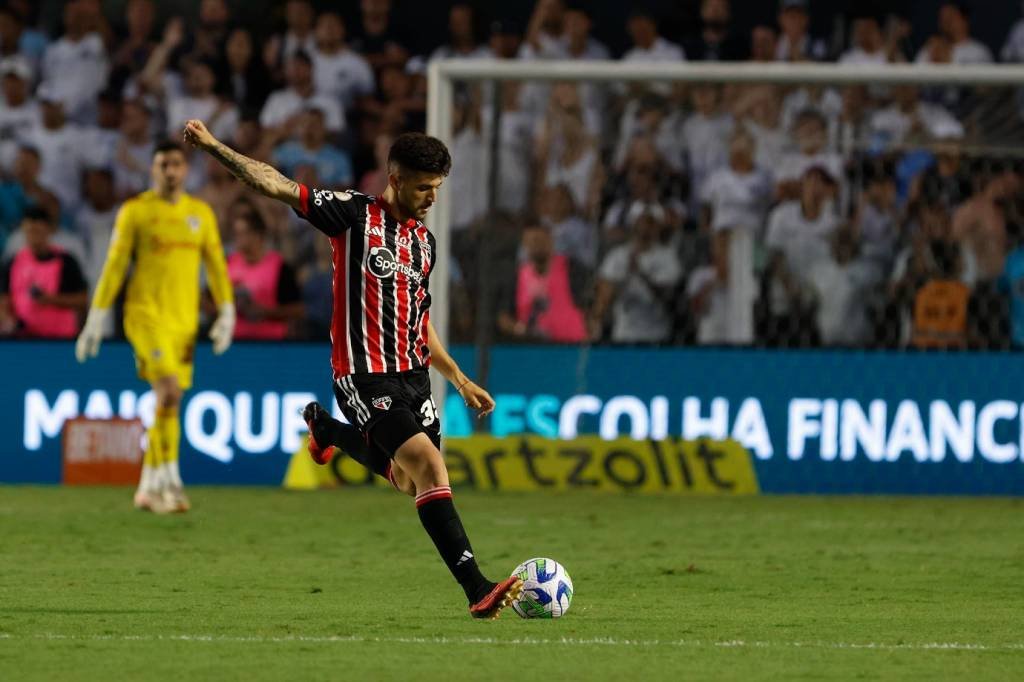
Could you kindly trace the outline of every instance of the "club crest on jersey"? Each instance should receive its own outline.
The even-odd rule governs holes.
[[[389,409],[392,404],[392,400],[390,396],[383,396],[372,399],[372,403],[375,408],[385,411]]]
[[[200,227],[200,220],[198,216],[190,215],[186,217],[186,223],[187,223],[192,232],[198,232]]]
[[[397,272],[417,282],[422,281],[422,275],[412,266],[397,261],[393,252],[387,246],[375,246],[370,249],[367,258],[366,267],[369,272],[379,279],[385,279],[390,278]]]

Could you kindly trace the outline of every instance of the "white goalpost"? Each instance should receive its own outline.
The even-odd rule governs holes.
[[[510,81],[631,83],[635,82],[803,85],[869,85],[877,87],[903,85],[980,87],[1019,86],[1024,90],[1024,65],[973,65],[969,66],[898,64],[879,66],[853,66],[828,63],[785,64],[781,63],[722,63],[708,62],[648,63],[595,61],[440,60],[429,63],[428,73],[427,133],[451,143],[453,135],[454,84]],[[428,222],[437,239],[438,247],[437,267],[431,278],[433,300],[432,321],[446,343],[449,335],[450,218],[451,203],[460,199],[443,190],[439,195]],[[439,409],[443,410],[446,388],[443,378],[433,376],[433,390]]]

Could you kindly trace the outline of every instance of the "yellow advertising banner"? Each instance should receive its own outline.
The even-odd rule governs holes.
[[[592,435],[568,441],[556,440],[530,435],[504,437],[476,436],[446,440],[445,453],[451,484],[456,487],[484,490],[525,491],[554,491],[584,489],[613,492],[728,495],[755,494],[760,491],[750,452],[736,441],[684,440],[675,438],[641,441],[624,438],[608,441]],[[387,485],[348,457],[336,458],[327,468],[314,465],[304,448],[293,456],[283,485],[289,488],[313,488],[334,485]]]

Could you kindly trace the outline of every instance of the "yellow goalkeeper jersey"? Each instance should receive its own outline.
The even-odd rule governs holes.
[[[113,305],[130,264],[134,265],[127,287],[124,312],[125,325],[151,325],[173,333],[196,334],[200,293],[200,263],[205,263],[209,288],[217,305],[234,301],[214,212],[205,202],[183,193],[175,204],[170,203],[151,190],[127,200],[118,212],[106,261],[94,295],[93,308],[108,308]]]

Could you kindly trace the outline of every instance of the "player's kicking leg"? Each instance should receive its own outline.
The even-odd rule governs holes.
[[[407,439],[396,451],[394,459],[396,466],[412,479],[416,492],[416,507],[421,522],[448,568],[463,589],[469,602],[470,614],[476,618],[496,618],[502,609],[518,597],[522,590],[522,581],[514,576],[497,583],[487,580],[480,571],[464,528],[454,505],[446,467],[442,455],[429,436],[421,432]]]
[[[308,449],[313,460],[318,464],[327,464],[335,455],[337,449],[387,480],[398,490],[411,496],[415,496],[415,487],[410,477],[398,467],[389,462],[386,468],[382,470],[371,461],[370,448],[363,434],[355,427],[332,418],[325,408],[318,403],[312,401],[303,409],[303,417],[306,422],[310,435]]]

